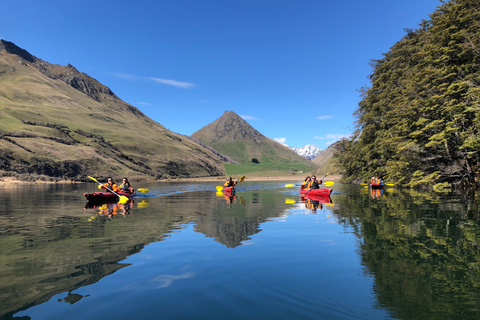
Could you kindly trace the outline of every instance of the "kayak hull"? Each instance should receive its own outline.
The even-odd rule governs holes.
[[[113,202],[118,200],[119,198],[120,197],[115,194],[110,192],[96,192],[92,193],[84,193],[85,198],[90,202],[106,202],[110,201]],[[121,196],[125,196],[129,198],[133,198],[136,194],[135,192],[131,194],[130,193],[122,192],[117,192],[117,194]]]
[[[224,193],[230,193],[235,192],[235,188],[233,187],[226,187],[223,189]]]
[[[370,187],[373,189],[380,189],[384,187],[384,185],[382,184],[370,184]]]
[[[309,196],[325,196],[329,197],[333,190],[334,189],[323,188],[319,188],[321,189],[313,189],[308,191],[306,190],[300,190],[300,192],[302,195]]]

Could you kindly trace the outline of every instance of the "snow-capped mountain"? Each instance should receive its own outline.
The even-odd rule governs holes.
[[[300,148],[296,147],[288,147],[292,150],[298,154],[307,158],[311,160],[313,159],[321,153],[324,150],[311,145],[305,145]]]

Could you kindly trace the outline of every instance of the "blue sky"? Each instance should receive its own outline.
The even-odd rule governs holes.
[[[324,149],[333,142],[351,133],[355,127],[353,114],[360,100],[358,89],[369,85],[368,75],[373,71],[368,64],[371,59],[378,59],[405,35],[404,28],[415,28],[441,4],[438,0],[294,0],[143,0],[129,1],[1,0],[0,38],[13,42],[42,60],[61,65],[71,64],[106,85],[123,100],[137,107],[145,114],[174,132],[189,135],[217,119],[226,111],[234,111],[264,135],[296,147],[312,144]]]

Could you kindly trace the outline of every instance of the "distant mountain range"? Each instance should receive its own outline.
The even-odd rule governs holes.
[[[311,160],[318,156],[324,150],[311,145],[305,145],[299,148],[297,147],[288,147],[292,150],[298,154],[302,156]]]

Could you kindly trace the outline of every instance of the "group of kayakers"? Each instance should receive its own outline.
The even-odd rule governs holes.
[[[126,177],[124,177],[121,185],[117,186],[113,180],[114,179],[110,177],[107,179],[107,183],[103,184],[101,188],[111,192],[122,192],[131,194],[135,191]]]
[[[310,176],[307,176],[304,181],[301,185],[301,189],[303,190],[307,190],[320,189],[320,185],[324,182],[321,180],[316,180],[316,176],[314,175]]]
[[[371,177],[370,181],[370,185],[383,185],[383,180],[377,176],[373,177]]]

